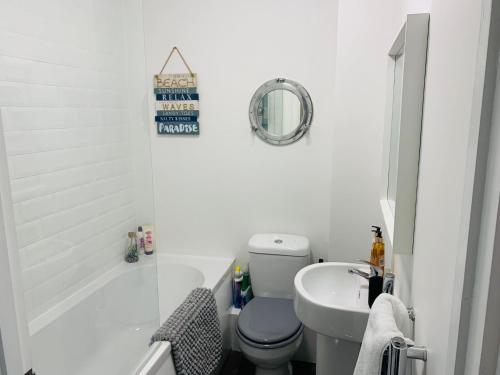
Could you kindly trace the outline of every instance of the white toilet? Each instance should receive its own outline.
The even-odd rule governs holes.
[[[253,292],[255,297],[244,308],[238,317],[236,330],[241,350],[248,359],[256,365],[256,375],[287,375],[291,374],[290,360],[302,342],[303,332],[303,326],[296,316],[293,308],[294,286],[294,277],[298,271],[309,264],[310,258],[309,242],[307,238],[301,236],[281,234],[255,234],[249,241],[250,273]]]

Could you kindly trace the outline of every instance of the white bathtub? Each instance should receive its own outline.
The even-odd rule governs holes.
[[[158,269],[159,301],[160,319],[163,323],[184,299],[191,290],[197,287],[204,287],[212,289],[216,298],[219,312],[219,316],[229,308],[231,304],[231,283],[228,279],[234,259],[232,258],[224,258],[167,254],[166,254],[160,254],[158,257]]]
[[[231,279],[231,272],[234,262],[234,258],[223,258],[166,254],[161,254],[158,258],[158,276],[160,320],[164,322],[189,293],[193,289],[197,287],[205,287],[213,290],[217,304],[218,314],[221,324],[225,348],[231,348],[231,337],[229,319],[226,313],[232,304]],[[176,375],[170,353],[171,347],[169,342],[153,344],[133,374],[142,375]]]
[[[201,286],[212,288],[216,296],[220,317],[231,303],[230,271],[233,259],[166,255],[158,255],[158,282],[157,284],[155,257],[142,257],[140,262],[136,264],[123,263],[100,277],[46,313],[30,322],[29,326],[32,343],[33,367],[38,375],[42,375],[153,374],[171,364],[169,343],[162,343],[148,347],[150,337],[160,325],[194,287]]]

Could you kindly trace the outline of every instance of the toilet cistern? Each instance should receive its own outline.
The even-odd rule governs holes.
[[[303,325],[297,317],[293,308],[294,282],[295,274],[301,269],[309,264],[310,255],[308,239],[300,235],[272,234],[256,234],[249,240],[248,249],[253,290],[255,298],[251,300],[239,314],[236,325],[236,332],[241,350],[248,359],[256,365],[256,375],[291,375],[291,369],[290,360],[301,344],[303,337]]]

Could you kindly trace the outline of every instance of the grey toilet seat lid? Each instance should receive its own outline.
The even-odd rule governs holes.
[[[238,316],[237,327],[239,332],[249,340],[259,344],[275,344],[286,340],[297,333],[301,329],[302,324],[298,319],[295,314],[292,300],[287,299],[260,297],[256,297],[247,304]]]

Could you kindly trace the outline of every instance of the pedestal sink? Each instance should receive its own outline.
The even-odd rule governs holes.
[[[294,279],[295,291],[294,306],[298,318],[308,327],[317,333],[317,375],[352,375],[369,314],[368,297],[368,282],[359,276],[348,273],[348,268],[357,268],[369,273],[369,267],[360,264],[329,262],[327,263],[319,263],[308,266],[299,271]]]

